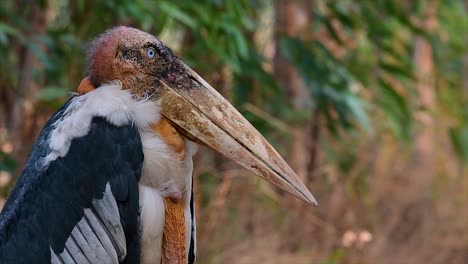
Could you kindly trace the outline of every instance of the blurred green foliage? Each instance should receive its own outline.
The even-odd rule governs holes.
[[[466,161],[468,157],[466,91],[462,97],[463,73],[463,58],[466,54],[467,17],[461,1],[450,0],[437,2],[440,27],[434,32],[426,32],[418,23],[422,18],[427,1],[420,0],[403,4],[394,0],[360,1],[345,0],[341,1],[319,1],[312,15],[313,34],[324,30],[342,53],[333,51],[319,39],[304,40],[286,36],[280,38],[280,50],[291,64],[297,69],[311,93],[314,110],[325,118],[327,127],[334,137],[340,137],[340,131],[358,131],[362,129],[372,134],[377,125],[389,130],[398,138],[407,142],[411,138],[415,108],[411,102],[417,95],[413,73],[416,66],[412,64],[413,38],[417,34],[430,40],[435,52],[435,67],[438,98],[444,110],[454,117],[454,122],[448,133],[460,157]],[[181,32],[183,48],[175,50],[177,54],[204,75],[208,75],[224,67],[230,68],[233,75],[233,91],[231,100],[239,106],[253,101],[262,108],[290,124],[296,122],[301,113],[295,112],[284,99],[285,95],[276,82],[275,77],[262,66],[265,59],[254,43],[253,36],[259,26],[260,14],[274,2],[266,0],[224,1],[220,0],[182,1],[105,0],[93,1],[41,0],[38,8],[47,9],[46,34],[33,33],[34,27],[28,20],[38,11],[24,1],[0,1],[0,78],[3,85],[17,90],[22,58],[18,57],[18,49],[24,48],[31,51],[42,65],[33,72],[34,80],[43,87],[37,99],[48,103],[66,97],[69,91],[73,91],[85,73],[85,61],[84,56],[87,42],[107,28],[120,24],[128,24],[161,36],[168,35],[174,39]],[[265,120],[243,110],[249,119],[264,132],[274,125]],[[304,117],[310,118],[312,112]]]
[[[468,163],[468,93],[467,89],[468,81],[468,58],[467,60],[468,39],[467,35],[468,29],[468,18],[466,8],[462,1],[457,1],[451,0],[444,4],[440,10],[439,17],[439,22],[442,29],[439,33],[439,35],[431,36],[430,40],[434,48],[434,58],[437,69],[435,77],[438,97],[441,104],[441,110],[449,116],[453,117],[453,122],[449,130],[451,140],[458,155],[466,163]]]
[[[197,1],[169,0],[67,0],[9,1],[0,1],[0,97],[7,90],[12,92],[15,101],[26,96],[23,87],[19,87],[23,75],[31,75],[34,82],[41,88],[37,95],[40,123],[62,104],[86,74],[86,44],[108,28],[122,24],[136,27],[155,35],[165,42],[177,55],[224,94],[282,154],[288,153],[288,145],[294,138],[292,131],[298,128],[306,131],[312,122],[317,122],[320,136],[315,137],[320,164],[314,164],[320,171],[308,179],[317,196],[325,193],[321,207],[311,212],[304,210],[297,214],[301,221],[294,221],[291,208],[277,208],[280,194],[256,181],[255,189],[263,189],[260,194],[249,192],[247,182],[231,181],[234,198],[243,202],[243,207],[228,203],[224,211],[212,205],[218,194],[217,188],[226,178],[218,177],[223,171],[213,162],[201,161],[208,169],[197,176],[198,206],[212,210],[200,210],[200,230],[213,229],[207,236],[204,251],[224,249],[226,254],[232,251],[231,237],[250,237],[265,226],[272,225],[274,232],[283,232],[282,240],[294,240],[294,232],[284,227],[289,224],[310,237],[303,244],[328,257],[316,263],[345,263],[351,250],[340,246],[340,232],[347,228],[376,228],[376,237],[385,233],[380,223],[390,219],[392,229],[384,227],[390,234],[397,233],[411,221],[405,211],[417,214],[419,210],[405,204],[412,205],[414,196],[405,194],[425,191],[400,187],[419,175],[408,174],[410,164],[418,160],[412,151],[418,135],[424,127],[418,115],[427,113],[435,124],[434,155],[449,155],[430,161],[438,162],[433,183],[435,196],[442,204],[430,204],[421,215],[427,221],[427,212],[441,215],[440,208],[449,208],[456,203],[463,206],[466,200],[466,193],[442,192],[443,188],[449,186],[452,160],[460,159],[461,175],[468,169],[468,22],[467,7],[463,0],[361,0],[318,0],[301,2],[312,3],[305,31],[293,36],[282,32],[264,33],[279,30],[272,18],[265,26],[265,17],[273,16],[278,0],[201,0]],[[288,94],[289,87],[281,87],[279,77],[274,74],[275,58],[265,50],[272,47],[294,68],[309,91],[310,108],[297,109]],[[417,73],[420,65],[415,64],[415,37],[422,38],[430,43],[432,54],[431,87],[435,92],[435,106],[431,110],[421,107]],[[446,237],[453,238],[463,233],[455,223],[460,212],[453,206],[454,217],[436,219],[433,224],[443,230],[443,236],[432,236],[437,232],[427,225],[428,238],[447,244]],[[13,153],[2,149],[5,127],[10,126],[0,112],[0,134],[0,170],[15,176],[21,163]],[[429,31],[422,24],[429,4],[436,5],[436,27]],[[414,245],[398,241],[398,248],[382,247],[392,254],[397,253],[407,258],[401,248],[420,247],[423,236],[417,236]],[[225,212],[228,216],[219,228],[222,239],[216,240],[214,229],[208,221]],[[29,51],[38,62],[29,73],[25,66],[25,55]],[[7,195],[12,182],[0,189],[0,198]],[[259,45],[258,33],[272,43]],[[359,248],[358,255],[364,255],[375,251]],[[321,219],[334,221],[328,227]],[[393,220],[399,218],[403,225],[396,225]],[[13,104],[1,97],[0,103]],[[245,228],[234,229],[243,221]],[[329,245],[328,251],[322,250],[323,244]],[[410,233],[419,229],[410,225]],[[248,240],[241,240],[249,248]],[[404,213],[398,214],[398,205]],[[466,238],[461,247],[466,248]],[[263,209],[257,210],[259,203]]]

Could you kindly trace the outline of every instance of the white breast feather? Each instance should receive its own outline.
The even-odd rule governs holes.
[[[160,193],[156,189],[140,185],[139,189],[140,195],[140,199],[141,213],[140,217],[141,221],[141,235],[142,233],[141,242],[141,264],[150,263],[160,263],[161,258],[162,240],[165,218],[165,207],[163,198]]]
[[[102,117],[112,124],[118,126],[127,125],[133,123],[140,129],[144,129],[153,123],[158,123],[160,116],[159,106],[156,102],[146,99],[136,100],[128,90],[122,90],[122,86],[120,82],[116,81],[102,86],[84,95],[74,97],[65,111],[65,116],[53,124],[54,128],[49,139],[49,146],[52,152],[40,161],[40,166],[46,166],[59,157],[63,157],[67,154],[72,140],[79,137],[85,136],[89,131],[91,122],[93,117]]]
[[[184,204],[184,208],[186,228],[186,243],[187,255],[189,250],[191,235],[191,228],[192,224],[190,210],[190,197],[192,181],[193,163],[192,158],[196,151],[196,144],[188,140],[185,140],[185,159],[181,162],[172,150],[156,133],[151,130],[140,130],[145,159],[143,165],[142,176],[140,180],[140,205],[142,209],[141,217],[142,233],[142,264],[149,264],[160,263],[161,257],[162,234],[164,229],[165,207],[163,197],[171,196],[175,194],[181,194]]]

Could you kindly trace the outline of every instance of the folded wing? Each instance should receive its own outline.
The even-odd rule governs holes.
[[[131,124],[116,126],[101,117],[93,117],[88,124],[84,123],[78,125],[89,126],[87,133],[71,139],[66,154],[62,153],[58,156],[51,155],[51,137],[56,129],[67,129],[59,125],[70,117],[70,108],[74,103],[73,98],[48,121],[40,135],[24,170],[8,199],[0,216],[0,263],[139,263],[140,256],[138,182],[141,172],[143,157],[140,137],[137,128]]]

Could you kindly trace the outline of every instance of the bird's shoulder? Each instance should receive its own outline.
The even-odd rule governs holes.
[[[22,263],[14,256],[21,256],[25,259],[48,259],[55,254],[59,255],[64,252],[72,232],[86,219],[85,223],[90,223],[85,210],[90,210],[94,216],[107,218],[115,226],[121,225],[127,248],[139,239],[132,237],[127,237],[127,233],[138,233],[138,181],[141,174],[143,154],[139,132],[132,119],[116,124],[116,118],[127,118],[118,111],[109,112],[102,115],[91,112],[85,109],[79,110],[83,105],[79,97],[73,97],[51,117],[40,133],[25,167],[9,196],[0,216],[0,258],[4,264],[10,259],[15,263]],[[115,204],[115,210],[104,212],[102,202],[111,199]],[[139,254],[128,249],[128,254]],[[109,233],[104,232],[109,237],[113,237]]]

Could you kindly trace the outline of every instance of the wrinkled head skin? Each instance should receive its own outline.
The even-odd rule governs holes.
[[[170,49],[152,35],[134,28],[121,26],[109,30],[96,39],[91,46],[89,54],[89,80],[94,87],[98,87],[104,83],[117,80],[121,82],[124,89],[130,89],[136,98],[149,98],[160,101],[162,116],[169,120],[178,131],[189,139],[208,146],[238,163],[252,172],[302,200],[308,203],[316,205],[315,199],[299,178],[289,166],[263,137],[237,110],[203,79],[174,55]]]
[[[89,55],[89,63],[88,70],[91,83],[97,88],[104,83],[115,80],[120,80],[126,89],[131,89],[135,96],[151,96],[158,95],[156,89],[159,84],[158,80],[165,79],[170,81],[173,74],[182,73],[184,70],[170,49],[152,35],[134,28],[120,26],[107,31],[96,39],[91,45]]]

